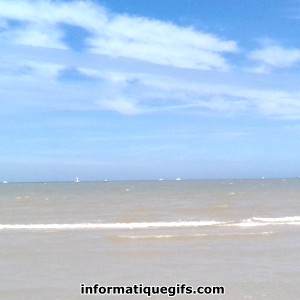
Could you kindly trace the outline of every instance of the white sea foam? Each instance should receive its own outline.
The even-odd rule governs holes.
[[[233,227],[258,227],[263,226],[272,225],[272,223],[266,223],[260,222],[262,223],[255,222],[249,221],[251,222],[245,221],[241,221],[243,222],[229,223],[224,225],[224,226]]]
[[[64,224],[0,224],[0,230],[47,230],[51,229],[62,230],[69,230],[92,229],[136,229],[157,228],[190,227],[196,227],[217,225],[222,224],[222,222],[210,221],[184,221],[180,222],[159,222],[121,223],[86,223]]]
[[[60,224],[0,224],[0,230],[73,230],[106,229],[136,229],[159,228],[177,228],[200,227],[214,226],[221,227],[256,227],[272,225],[300,225],[300,219],[299,215],[294,217],[268,218],[264,218],[254,217],[250,219],[240,221],[224,222],[220,222],[212,220],[210,221],[185,221],[163,222],[143,222],[121,223],[82,223]]]
[[[255,221],[258,221],[272,223],[293,222],[299,222],[300,220],[300,216],[295,216],[293,217],[285,217],[269,218],[256,218],[258,217],[251,218]]]
[[[296,216],[292,217],[286,217],[268,218],[264,218],[254,217],[250,219],[244,220],[240,222],[233,223],[229,223],[224,226],[228,226],[247,227],[255,227],[273,225],[300,225],[300,218],[299,216]]]
[[[118,238],[129,239],[166,239],[187,238],[191,238],[212,237],[228,237],[243,236],[245,237],[250,236],[269,235],[274,233],[271,231],[266,231],[264,232],[259,232],[239,233],[214,233],[216,234],[209,233],[205,233],[186,235],[169,235],[165,234],[159,235],[134,235],[118,236]]]

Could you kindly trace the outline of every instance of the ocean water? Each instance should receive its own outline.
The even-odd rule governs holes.
[[[145,295],[134,296],[130,295],[109,296],[105,295],[81,295],[81,285],[128,286],[139,284],[146,286],[173,286],[184,283],[191,286],[224,286],[226,295],[176,295],[173,299],[213,299],[234,300],[245,299],[300,300],[300,179],[262,180],[150,181],[118,182],[42,183],[16,183],[0,184],[0,299],[111,299],[150,299]],[[151,299],[167,299],[168,295],[153,295]]]

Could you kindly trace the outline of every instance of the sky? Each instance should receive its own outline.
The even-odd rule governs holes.
[[[300,8],[298,0],[249,1],[231,0],[102,0],[96,1],[0,0],[0,181],[18,182],[45,181],[73,181],[77,175],[82,180],[137,180],[176,179],[276,178],[300,176]]]

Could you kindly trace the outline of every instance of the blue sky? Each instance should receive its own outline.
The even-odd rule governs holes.
[[[179,177],[186,179],[221,178],[300,177],[300,91],[299,83],[300,43],[300,15],[299,2],[294,0],[254,1],[226,0],[169,0],[37,1],[0,1],[0,181],[46,181],[73,180],[77,176],[82,180],[96,180],[173,179]]]

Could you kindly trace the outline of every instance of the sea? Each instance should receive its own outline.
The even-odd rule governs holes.
[[[59,299],[63,300],[82,299],[183,299],[239,300],[245,299],[300,300],[300,179],[259,179],[254,180],[202,180],[103,182],[12,183],[0,184],[0,299],[7,300]],[[132,287],[138,286],[140,292],[115,295],[105,294],[109,287]],[[224,294],[197,294],[198,287],[206,287],[208,292],[214,287],[224,287]],[[187,285],[193,287],[196,293],[188,294],[181,293]],[[150,287],[160,287],[160,293],[146,294]],[[171,287],[176,287],[175,295],[166,293]],[[93,287],[94,294],[82,287]]]

